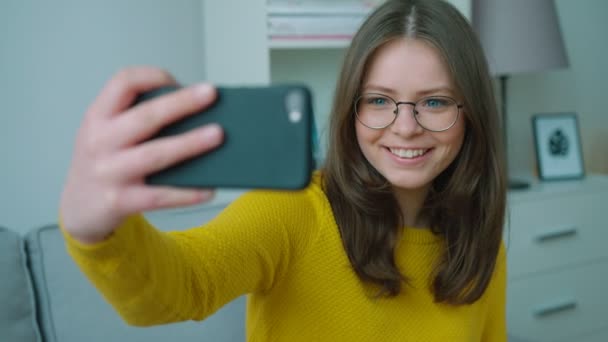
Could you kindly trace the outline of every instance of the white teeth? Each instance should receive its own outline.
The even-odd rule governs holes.
[[[402,158],[407,158],[409,159],[417,157],[422,155],[428,151],[424,149],[404,149],[390,148],[391,153]]]

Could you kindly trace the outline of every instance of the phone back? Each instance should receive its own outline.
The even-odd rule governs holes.
[[[301,189],[308,185],[313,168],[312,145],[312,131],[313,117],[310,92],[306,87],[295,85],[281,85],[267,87],[219,88],[216,102],[209,108],[170,125],[161,130],[154,138],[178,134],[209,123],[219,123],[224,130],[224,142],[218,149],[191,159],[147,177],[147,184],[167,185],[185,187],[263,188],[272,189]],[[137,102],[176,90],[176,87],[165,87],[139,96]]]

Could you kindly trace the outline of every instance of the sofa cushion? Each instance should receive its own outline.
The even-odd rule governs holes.
[[[224,307],[212,316],[201,322],[185,322],[145,328],[128,326],[83,275],[67,253],[61,232],[57,226],[51,225],[31,231],[26,237],[31,263],[31,270],[39,305],[39,317],[42,333],[48,342],[91,342],[122,341],[139,342],[164,341],[244,341],[245,298],[242,297]]]
[[[4,342],[20,342],[41,341],[36,321],[35,301],[27,268],[27,263],[23,239],[16,233],[0,226],[0,340]]]

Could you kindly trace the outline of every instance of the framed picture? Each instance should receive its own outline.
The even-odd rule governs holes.
[[[537,114],[532,117],[533,129],[536,151],[536,158],[538,173],[541,180],[579,179],[584,177],[585,173],[579,131],[577,116],[573,113],[560,113],[556,114]]]

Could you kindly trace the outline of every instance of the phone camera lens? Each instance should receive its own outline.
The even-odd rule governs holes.
[[[285,104],[287,109],[288,119],[291,123],[298,123],[302,120],[303,116],[303,111],[305,103],[305,95],[301,90],[297,89],[292,89],[294,90],[290,90],[286,96],[286,100]]]
[[[297,123],[301,121],[302,117],[302,113],[299,111],[290,111],[288,117],[289,117],[289,121],[293,123]]]

